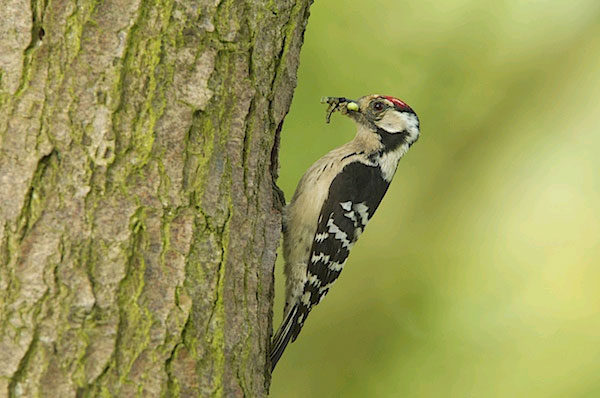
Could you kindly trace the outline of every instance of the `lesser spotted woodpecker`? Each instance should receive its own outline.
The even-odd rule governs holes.
[[[404,102],[394,97],[378,95],[368,95],[356,101],[338,97],[324,97],[322,101],[328,103],[327,122],[335,110],[352,118],[357,123],[357,133],[352,141],[328,153],[312,165],[301,179],[291,201],[284,211],[283,252],[285,264],[286,284],[286,298],[283,322],[273,339],[270,354],[272,370],[276,365],[288,343],[296,339],[311,309],[322,300],[341,273],[350,251],[378,207],[395,173],[399,161],[419,136],[419,120],[415,112]]]

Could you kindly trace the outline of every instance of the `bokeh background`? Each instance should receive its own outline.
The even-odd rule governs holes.
[[[324,123],[325,107],[318,102],[322,95],[355,97],[375,93],[397,96],[411,105],[421,118],[421,138],[403,159],[385,200],[355,247],[338,282],[322,304],[312,312],[298,340],[289,346],[273,375],[271,397],[600,397],[600,2],[596,0],[540,0],[366,1],[320,0],[314,3],[302,52],[297,91],[282,134],[280,184],[289,200],[304,170],[327,151],[353,138],[354,123],[335,113],[329,126]],[[275,326],[281,319],[283,288],[282,260],[278,260]]]

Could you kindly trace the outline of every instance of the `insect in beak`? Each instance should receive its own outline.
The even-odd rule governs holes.
[[[352,111],[356,112],[359,111],[359,106],[357,102],[343,97],[321,97],[321,103],[325,103],[329,104],[326,114],[326,123],[330,122],[331,115],[336,111],[339,111],[343,114],[347,114],[348,111]]]

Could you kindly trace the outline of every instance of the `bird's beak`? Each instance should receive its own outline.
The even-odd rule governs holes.
[[[321,97],[321,103],[325,103],[329,105],[326,116],[326,122],[329,123],[331,115],[334,111],[339,111],[343,114],[348,114],[348,111],[355,112],[359,112],[360,108],[358,102],[342,97]]]

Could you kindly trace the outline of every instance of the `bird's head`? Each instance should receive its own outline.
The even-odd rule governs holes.
[[[413,109],[404,102],[394,97],[374,94],[362,97],[357,100],[352,100],[341,97],[324,97],[322,101],[330,105],[327,121],[332,112],[338,111],[350,117],[361,127],[371,132],[379,135],[382,143],[387,150],[393,150],[405,142],[410,147],[419,137],[419,120]]]

